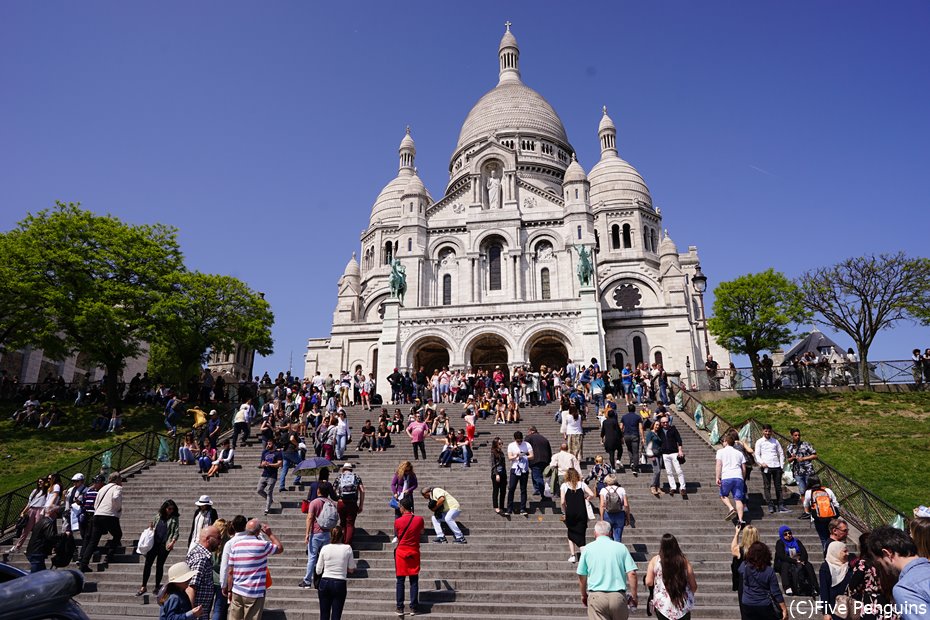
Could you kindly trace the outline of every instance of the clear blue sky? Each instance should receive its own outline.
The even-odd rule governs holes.
[[[396,175],[398,145],[409,123],[417,146],[417,166],[434,198],[442,195],[460,126],[473,103],[497,82],[497,46],[508,19],[520,45],[523,80],[544,95],[560,115],[582,165],[589,171],[599,154],[596,130],[604,104],[617,124],[619,153],[641,171],[680,251],[697,244],[711,284],[772,266],[790,276],[861,253],[905,251],[925,255],[930,214],[930,4],[922,1],[872,2],[513,2],[503,3],[369,2],[0,2],[0,229],[9,229],[26,214],[65,200],[136,223],[158,221],[176,226],[190,268],[235,275],[267,294],[277,316],[275,355],[256,364],[257,371],[287,368],[290,354],[299,375],[307,337],[328,335],[338,281],[380,188]],[[878,337],[873,359],[906,358],[913,346],[930,347],[930,329],[907,325]]]

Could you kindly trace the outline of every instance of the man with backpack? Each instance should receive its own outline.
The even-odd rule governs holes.
[[[833,491],[823,486],[818,476],[811,476],[808,480],[808,487],[803,499],[803,507],[805,514],[810,516],[813,521],[825,554],[828,546],[831,541],[829,527],[831,520],[839,516],[840,505]]]
[[[365,491],[361,478],[354,473],[354,467],[352,463],[346,462],[342,467],[341,473],[336,480],[336,492],[340,499],[337,506],[340,518],[340,524],[344,532],[344,543],[351,546],[356,518],[363,510]]]
[[[312,586],[314,571],[321,548],[330,542],[330,530],[339,523],[340,518],[336,502],[330,499],[333,489],[329,482],[321,482],[317,487],[317,497],[310,502],[307,514],[305,540],[308,550],[308,560],[306,573],[304,578],[297,586],[301,588],[308,588]]]

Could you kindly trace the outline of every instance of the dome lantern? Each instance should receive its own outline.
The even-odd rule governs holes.
[[[606,155],[618,155],[616,144],[616,128],[612,120],[608,115],[606,106],[603,106],[603,115],[598,130],[598,134],[600,139],[602,158]]]
[[[516,39],[510,30],[511,22],[507,21],[505,24],[506,30],[501,40],[499,47],[499,64],[500,68],[499,79],[499,84],[521,82],[519,68],[519,50]]]
[[[412,173],[414,169],[414,162],[416,151],[414,142],[411,136],[410,127],[408,124],[405,135],[401,142],[398,150],[400,159],[399,164],[399,172],[407,171]]]

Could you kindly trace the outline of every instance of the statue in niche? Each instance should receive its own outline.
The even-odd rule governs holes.
[[[404,297],[407,289],[405,267],[400,263],[399,259],[394,258],[391,263],[391,270],[389,280],[389,284],[391,297],[398,298],[402,306],[404,302]]]
[[[501,179],[496,176],[496,168],[492,168],[489,175],[486,186],[488,193],[488,201],[489,209],[499,209],[501,206]]]

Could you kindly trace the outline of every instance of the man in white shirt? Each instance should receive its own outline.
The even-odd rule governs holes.
[[[533,451],[531,445],[524,440],[523,433],[517,430],[514,434],[514,441],[509,444],[507,452],[510,463],[510,477],[508,481],[508,492],[506,517],[516,512],[514,504],[514,495],[518,482],[520,486],[520,507],[519,514],[525,517],[529,516],[527,509],[527,486],[529,475],[529,459],[533,458]]]
[[[782,490],[782,478],[785,459],[784,451],[780,443],[773,436],[771,424],[764,424],[762,428],[762,437],[755,443],[755,458],[761,470],[763,479],[763,491],[764,501],[768,504],[769,513],[782,512],[791,512],[783,503]],[[775,493],[775,500],[771,500],[770,485],[774,485]]]
[[[581,473],[580,463],[575,455],[568,451],[568,444],[564,441],[560,446],[560,451],[553,455],[550,463],[551,475],[551,479],[550,486],[555,494],[564,481],[565,475],[568,469],[574,469]]]
[[[725,446],[716,453],[716,482],[720,489],[721,500],[729,510],[725,520],[736,518],[736,524],[745,526],[744,515],[744,501],[746,497],[745,475],[746,461],[742,453],[733,447],[733,435],[727,432],[723,439]],[[735,510],[730,498],[731,493],[736,505]]]
[[[83,548],[79,568],[83,572],[93,572],[89,564],[103,534],[109,534],[112,538],[108,545],[111,550],[120,546],[122,534],[120,523],[122,507],[122,486],[123,480],[119,472],[113,472],[108,479],[108,484],[103,486],[98,492],[95,500],[93,521],[91,534],[87,543]],[[107,555],[112,551],[108,550]]]

